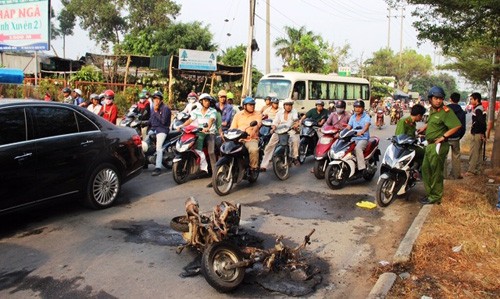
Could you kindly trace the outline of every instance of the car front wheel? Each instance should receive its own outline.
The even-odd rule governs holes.
[[[92,172],[87,183],[85,198],[85,203],[90,207],[94,209],[102,209],[107,208],[112,205],[115,201],[121,188],[121,183],[120,178],[116,169],[113,165],[107,163],[99,166]]]

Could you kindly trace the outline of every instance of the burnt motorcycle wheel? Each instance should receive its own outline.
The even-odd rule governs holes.
[[[377,186],[376,195],[376,201],[378,206],[382,207],[386,207],[391,204],[395,197],[394,190],[390,190],[394,188],[395,182],[394,180],[387,178],[385,179],[381,179]]]
[[[210,244],[204,251],[203,250],[201,268],[202,272],[207,282],[215,289],[219,292],[224,293],[231,292],[239,286],[243,280],[245,272],[245,268],[226,269],[226,266],[236,263],[241,262],[243,259],[241,252],[236,246],[228,242],[218,242]]]
[[[339,178],[339,174],[342,168],[338,165],[328,165],[325,172],[325,179],[328,186],[332,189],[338,189],[342,188],[345,183],[345,178]]]
[[[307,154],[308,146],[306,143],[300,143],[299,148],[299,154],[298,159],[301,165],[302,164],[305,162]]]
[[[285,156],[274,156],[272,160],[273,164],[273,170],[275,174],[280,180],[284,180],[288,179],[290,174],[289,169],[290,169],[289,164],[286,160]]]
[[[172,170],[173,177],[174,181],[178,184],[182,184],[188,181],[189,174],[191,167],[190,163],[190,159],[183,159],[181,160],[173,163]]]
[[[317,179],[324,179],[325,177],[325,172],[323,169],[325,165],[327,162],[326,160],[316,160],[314,165],[313,170],[314,174]]]
[[[232,173],[230,171],[230,164],[224,164],[216,167],[215,173],[212,177],[212,185],[215,192],[220,196],[224,196],[230,193],[234,180]]]
[[[174,230],[180,232],[189,232],[189,221],[188,216],[184,215],[180,216],[179,216],[172,218],[172,220],[170,222],[170,227]]]

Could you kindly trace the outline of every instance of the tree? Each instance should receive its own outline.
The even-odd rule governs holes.
[[[285,25],[285,30],[287,33],[287,37],[275,39],[274,45],[277,49],[275,54],[282,57],[284,63],[283,68],[288,71],[313,72],[326,73],[329,71],[329,45],[324,42],[322,38],[311,31],[307,31],[304,26],[298,29],[286,26]]]
[[[408,84],[412,79],[429,74],[432,69],[432,64],[430,56],[424,56],[418,53],[414,50],[408,49],[404,50],[401,54],[396,56],[391,49],[382,49],[373,53],[373,58],[369,59],[364,63],[368,65],[366,68],[368,75],[375,76],[392,76],[396,77],[397,85],[400,90],[408,91]]]
[[[214,51],[218,48],[212,42],[213,36],[206,25],[204,28],[200,22],[192,22],[190,23],[173,23],[161,29],[157,29],[152,27],[146,28],[135,33],[126,35],[122,44],[115,49],[120,52],[130,54],[154,56],[157,55],[166,55],[177,54],[179,48],[208,51]]]
[[[327,51],[328,55],[328,59],[327,63],[329,71],[330,72],[338,72],[338,70],[339,66],[348,64],[346,60],[350,57],[350,53],[351,45],[347,44],[341,47],[335,47],[333,43],[329,45],[328,46]]]
[[[500,26],[500,7],[497,0],[465,1],[461,0],[404,0],[410,4],[419,5],[412,13],[419,19],[413,24],[419,33],[417,37],[421,40],[429,40],[437,46],[441,47],[445,55],[451,55],[457,59],[457,64],[451,64],[447,67],[466,73],[468,78],[476,78],[477,69],[481,69],[480,65],[483,65],[482,71],[488,74],[491,78],[491,98],[490,105],[493,105],[496,97],[498,84],[500,77],[500,42],[499,38]],[[482,59],[476,62],[468,58],[467,53],[469,45],[488,56],[492,62],[487,66]],[[500,130],[496,130],[495,142],[493,148],[492,167],[500,167]],[[489,128],[493,127],[494,114],[490,111],[489,118]],[[385,0],[392,5],[403,0]]]
[[[439,86],[443,88],[446,96],[450,96],[452,92],[457,92],[457,86],[456,81],[454,77],[446,73],[442,73],[437,75],[427,75],[414,78],[409,82],[412,86],[412,91],[418,92],[425,99],[427,98],[427,94],[430,88],[434,86]]]
[[[159,29],[163,29],[167,27],[175,17],[179,14],[180,6],[171,0],[112,0],[108,1],[92,0],[63,0],[64,9],[79,19],[81,28],[88,31],[89,37],[101,46],[102,50],[107,51],[111,46],[120,44],[121,37],[131,32],[135,33],[152,28]]]
[[[245,61],[246,55],[246,46],[244,45],[238,45],[240,46],[232,47],[229,48],[225,51],[223,51],[223,55],[218,59],[222,64],[232,66],[243,66]]]
[[[392,96],[394,92],[394,88],[390,87],[390,85],[394,80],[388,78],[384,78],[370,77],[371,93],[371,97],[373,98],[377,98],[381,99],[390,96]]]
[[[60,13],[57,17],[57,19],[59,23],[59,28],[58,28],[53,25],[53,29],[56,33],[57,31],[56,37],[62,37],[63,43],[63,58],[65,58],[65,48],[66,48],[65,44],[65,40],[66,36],[70,36],[74,34],[74,28],[76,20],[76,19],[75,15],[71,13],[66,9],[63,8]],[[63,0],[61,4],[66,5],[68,2],[68,0]]]

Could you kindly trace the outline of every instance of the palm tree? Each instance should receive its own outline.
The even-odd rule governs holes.
[[[302,36],[306,35],[310,35],[315,42],[319,37],[312,32],[306,30],[305,26],[303,26],[298,29],[292,27],[284,26],[287,36],[281,38],[277,38],[273,44],[273,46],[277,48],[276,55],[281,57],[284,62],[284,67],[289,66],[291,61],[298,59],[295,48],[301,40]]]

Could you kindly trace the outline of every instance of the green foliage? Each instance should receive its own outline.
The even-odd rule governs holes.
[[[89,66],[84,66],[77,72],[71,76],[70,81],[71,82],[77,81],[98,82],[103,82],[103,76],[101,71],[95,69],[94,66],[88,65]]]
[[[100,1],[102,0],[73,0],[63,3],[65,10],[77,17],[80,21],[80,27],[88,32],[90,38],[100,45],[102,50],[106,51],[109,49],[109,45],[119,43],[121,35],[127,33],[128,28],[128,24],[125,16],[124,3],[120,0]]]
[[[283,69],[287,71],[311,72],[324,73],[329,72],[329,47],[327,43],[323,42],[321,36],[317,35],[310,31],[307,31],[304,26],[298,29],[286,26],[284,27],[288,37],[275,39],[274,45],[277,49],[275,54],[282,58],[284,62]]]
[[[176,23],[160,29],[150,27],[139,31],[134,34],[127,34],[124,39],[123,43],[116,49],[122,53],[153,56],[177,54],[180,48],[207,51],[216,51],[216,45],[212,43],[213,36],[207,26],[202,26],[201,22],[193,22],[189,23]]]
[[[411,80],[410,83],[412,86],[412,91],[418,92],[420,94],[425,98],[426,98],[428,92],[431,87],[435,86],[439,86],[443,88],[447,97],[453,92],[457,91],[457,85],[454,77],[446,73],[442,73],[437,75],[430,75],[418,77]]]
[[[396,55],[391,49],[382,49],[373,53],[373,57],[365,61],[366,68],[365,70],[369,76],[392,76],[396,77],[398,88],[402,90],[407,90],[408,82],[417,77],[428,75],[432,69],[432,63],[429,55],[425,56],[418,54],[415,50],[407,49],[402,52],[401,55]]]
[[[127,10],[128,12],[127,20],[132,34],[136,33],[148,28],[155,28],[155,30],[164,29],[170,25],[173,19],[175,19],[179,14],[181,6],[173,1],[167,0],[143,0],[139,1],[135,0],[126,0]]]
[[[118,111],[118,115],[124,115],[130,107],[130,106],[138,101],[138,95],[141,90],[143,90],[138,87],[127,87],[124,92],[115,92],[114,104],[117,105]]]
[[[222,64],[230,66],[243,66],[245,62],[246,56],[246,48],[248,48],[244,45],[239,45],[237,46],[228,48],[226,51],[223,51],[223,55],[218,59]]]
[[[386,78],[382,78],[370,77],[371,93],[371,97],[381,99],[390,96],[394,93],[394,89],[393,88],[389,86],[389,84],[394,82],[394,80]]]
[[[465,1],[461,0],[404,0],[410,4],[417,5],[413,13],[418,19],[413,25],[418,31],[418,39],[430,41],[442,49],[444,54],[453,57],[455,61],[442,67],[446,69],[455,70],[473,82],[486,85],[492,75],[494,82],[493,86],[497,86],[500,75],[500,42],[499,38],[500,26],[500,6],[498,0]],[[403,0],[385,0],[391,4],[397,4]],[[496,59],[492,64],[492,56],[495,55]]]

